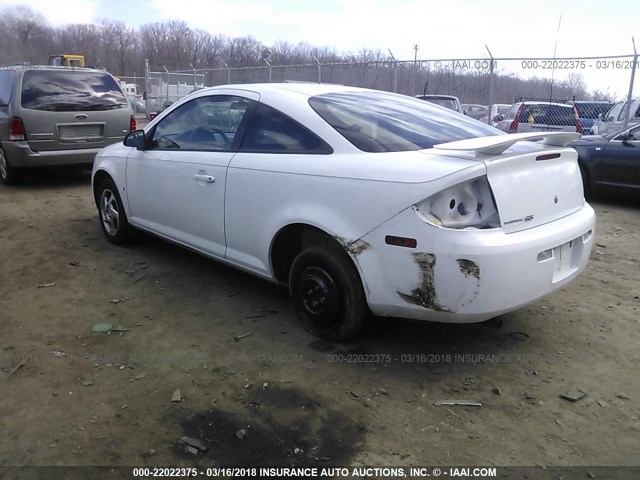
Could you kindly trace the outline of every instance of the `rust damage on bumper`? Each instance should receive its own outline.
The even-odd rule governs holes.
[[[417,287],[408,294],[401,292],[397,292],[400,297],[408,303],[418,305],[428,309],[440,312],[450,312],[452,311],[438,303],[435,288],[434,268],[436,263],[436,258],[434,254],[419,252],[413,254],[414,261],[418,266],[420,273],[420,281]]]

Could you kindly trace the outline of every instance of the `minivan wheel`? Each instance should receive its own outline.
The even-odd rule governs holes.
[[[294,259],[289,276],[289,289],[296,312],[307,329],[316,336],[327,340],[338,341],[345,340],[353,336],[360,328],[369,312],[361,280],[356,268],[343,250],[337,246],[328,245],[314,245],[304,250]]]
[[[19,176],[16,168],[12,167],[9,163],[1,147],[0,149],[0,182],[6,185],[12,185],[17,183]]]
[[[117,244],[121,244],[129,241],[129,225],[123,205],[117,189],[113,181],[109,177],[100,184],[99,191],[99,197],[98,207],[101,227],[105,235],[110,242]]]

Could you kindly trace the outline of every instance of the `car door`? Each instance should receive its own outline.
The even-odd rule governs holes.
[[[640,126],[636,126],[627,131],[617,135],[609,142],[604,146],[600,168],[600,182],[604,184],[636,187],[640,187]],[[623,142],[621,137],[628,132],[628,140]]]
[[[254,100],[241,96],[224,94],[206,95],[201,94],[171,110],[147,133],[144,150],[134,150],[127,159],[127,196],[133,224],[211,255],[224,257],[226,247],[224,225],[224,202],[227,168],[239,145],[241,126]]]

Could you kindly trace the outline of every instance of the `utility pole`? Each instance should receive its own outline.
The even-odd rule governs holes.
[[[393,72],[392,91],[397,94],[397,82],[398,78],[397,73],[398,73],[397,64],[397,60],[389,48],[388,51],[393,61]]]
[[[631,77],[628,94],[627,101],[625,105],[624,118],[624,122],[623,127],[625,130],[628,126],[630,117],[630,110],[632,101],[633,93],[633,89],[635,78],[635,74],[637,66],[638,58],[638,54],[636,49],[635,40],[632,36],[632,43],[634,51],[633,63],[632,66]]]
[[[417,58],[419,46],[418,44],[414,44],[413,49],[414,47],[414,69],[413,90],[413,95],[415,95],[417,90],[417,77],[418,75]]]

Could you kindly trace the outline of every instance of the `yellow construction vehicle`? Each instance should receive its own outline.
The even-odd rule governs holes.
[[[56,55],[49,55],[49,65],[58,66],[83,67],[85,66],[85,59],[84,55],[72,54],[60,54]]]

